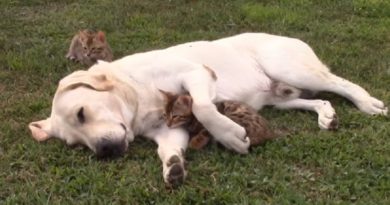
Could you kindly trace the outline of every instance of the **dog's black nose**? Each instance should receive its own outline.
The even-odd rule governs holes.
[[[125,153],[127,146],[125,140],[113,140],[103,139],[99,141],[96,146],[96,153],[97,157],[101,159],[104,158],[115,158],[123,156],[124,152]]]

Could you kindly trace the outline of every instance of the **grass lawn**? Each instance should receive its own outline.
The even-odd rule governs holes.
[[[124,158],[112,161],[98,161],[90,151],[78,148],[70,149],[57,139],[41,144],[33,140],[27,128],[29,121],[41,119],[50,114],[51,101],[59,79],[73,71],[85,67],[67,61],[64,57],[73,34],[83,28],[104,29],[116,57],[194,40],[217,38],[248,31],[265,32],[300,38],[312,46],[317,54],[335,73],[363,86],[374,96],[389,104],[390,98],[390,0],[346,0],[342,1],[326,0],[321,1],[299,0],[214,0],[87,0],[83,1],[67,0],[0,0],[0,122],[0,204],[269,204],[390,204],[390,123],[388,117],[368,116],[358,111],[350,102],[333,94],[325,93],[319,97],[332,101],[341,123],[339,130],[334,132],[320,130],[317,125],[317,117],[314,113],[294,110],[284,111],[268,108],[260,111],[276,128],[288,128],[289,135],[254,149],[248,156],[240,156],[213,145],[200,152],[188,151],[189,176],[184,185],[174,191],[165,189],[162,177],[162,167],[156,152],[156,144],[141,138],[137,139]]]

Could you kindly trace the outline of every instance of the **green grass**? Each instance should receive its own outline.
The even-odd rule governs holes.
[[[190,163],[189,176],[184,185],[176,190],[165,190],[162,178],[162,169],[154,143],[141,139],[130,145],[130,150],[124,158],[113,161],[97,161],[90,151],[82,149],[70,149],[56,139],[40,144],[31,138],[27,125],[30,121],[41,119],[49,115],[51,102],[58,80],[73,71],[84,67],[67,61],[64,57],[73,34],[80,29],[92,28],[105,30],[116,57],[132,53],[164,47],[187,41],[203,39],[213,39],[247,31],[267,32],[300,38],[310,44],[322,60],[336,73],[361,85],[381,100],[390,103],[390,1],[380,0],[311,1],[307,0],[265,0],[261,1],[199,0],[104,0],[98,1],[50,0],[1,0],[0,5],[0,121],[0,204],[223,204],[384,204],[390,204],[390,123],[388,118],[367,116],[359,112],[352,104],[336,95],[325,93],[320,96],[332,102],[341,121],[340,129],[335,132],[319,131],[314,113],[301,111],[281,111],[267,108],[261,112],[276,127],[290,129],[290,135],[256,148],[248,156],[239,156],[213,145],[199,152],[189,151],[187,157]]]

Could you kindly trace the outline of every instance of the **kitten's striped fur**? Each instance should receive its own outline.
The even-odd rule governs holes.
[[[211,136],[201,123],[197,121],[192,112],[192,100],[191,96],[187,94],[177,95],[168,92],[162,91],[166,100],[164,117],[166,122],[169,127],[177,127],[182,126],[189,132],[190,138],[189,148],[200,149],[207,145],[211,138]],[[245,128],[248,136],[252,145],[257,145],[262,144],[267,140],[272,139],[276,137],[273,131],[269,127],[267,121],[263,118],[253,109],[243,103],[232,101],[223,101],[216,104],[218,111]]]

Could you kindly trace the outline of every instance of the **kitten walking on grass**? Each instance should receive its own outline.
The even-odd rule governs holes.
[[[105,37],[105,33],[101,31],[95,32],[87,29],[78,32],[73,38],[70,45],[69,50],[66,56],[67,59],[74,61],[79,62],[85,65],[90,66],[94,64],[98,60],[103,60],[109,62],[113,60],[113,55],[110,47]]]

